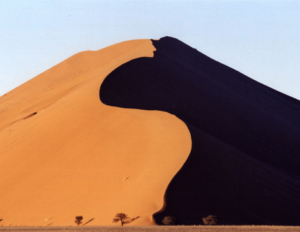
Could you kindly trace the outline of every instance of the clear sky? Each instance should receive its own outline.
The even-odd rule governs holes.
[[[175,37],[214,59],[231,67],[264,84],[300,100],[300,1],[294,0],[198,0],[85,0],[0,0],[0,96],[74,54],[86,50],[97,50],[116,43],[127,40],[147,38],[156,39],[166,36]]]

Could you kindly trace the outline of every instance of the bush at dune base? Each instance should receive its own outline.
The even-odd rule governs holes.
[[[215,225],[219,224],[219,220],[217,216],[212,215],[208,215],[210,216],[204,217],[202,219],[204,224],[207,225]]]
[[[165,217],[164,217],[163,221],[162,219],[163,224],[168,225],[175,225],[177,220],[176,219],[176,218],[171,216],[167,216]]]

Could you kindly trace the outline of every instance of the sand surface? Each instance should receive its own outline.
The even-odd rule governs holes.
[[[155,224],[152,215],[163,207],[165,192],[169,183],[185,162],[191,150],[191,137],[187,126],[175,116],[165,112],[125,109],[104,105],[99,99],[99,89],[104,78],[117,67],[133,59],[141,57],[152,57],[155,49],[150,40],[135,40],[117,44],[98,51],[89,51],[78,53],[8,93],[0,98],[0,220],[0,226],[65,226],[74,225],[75,216],[83,215],[83,223],[93,219],[88,225],[113,225],[112,220],[116,213],[124,212],[133,217],[141,216],[131,224],[148,225]]]
[[[299,231],[300,227],[292,226],[158,226],[140,226],[132,227],[134,226],[126,227],[112,227],[107,227],[8,227],[0,228],[0,231],[7,231],[14,232],[12,231],[23,232],[27,232],[32,231],[39,232],[37,231],[57,232],[61,231],[68,232],[68,231],[73,232],[99,232],[97,231],[106,232],[116,232],[120,231],[127,232],[158,232],[162,231],[166,232],[168,231],[173,232],[171,231],[182,232],[180,231],[187,232],[194,232],[198,231],[205,232],[262,232],[288,232]]]

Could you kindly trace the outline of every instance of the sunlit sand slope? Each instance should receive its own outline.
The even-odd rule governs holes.
[[[9,226],[26,225],[30,226],[49,225],[75,225],[75,216],[83,216],[83,223],[93,219],[88,225],[113,225],[112,220],[116,213],[124,212],[133,217],[141,216],[131,224],[155,224],[151,216],[163,207],[165,190],[172,179],[185,162],[191,150],[191,137],[187,126],[176,117],[166,112],[123,109],[104,105],[99,98],[99,89],[104,78],[118,66],[135,58],[144,57],[152,57],[154,49],[151,40],[135,40],[114,45],[98,51],[81,52],[75,55],[13,90],[0,98],[0,216],[3,220],[0,225]]]

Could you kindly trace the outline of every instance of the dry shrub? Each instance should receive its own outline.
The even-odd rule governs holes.
[[[202,219],[204,224],[207,225],[218,225],[220,220],[219,219],[217,216],[213,215],[208,215],[210,216],[204,217]]]
[[[162,221],[164,225],[176,225],[180,224],[180,221],[174,217],[170,216],[166,216]]]

